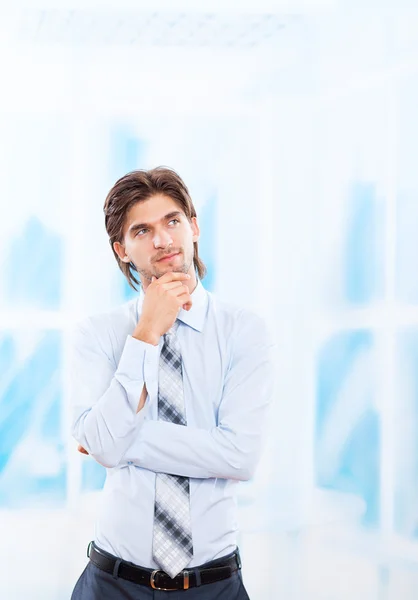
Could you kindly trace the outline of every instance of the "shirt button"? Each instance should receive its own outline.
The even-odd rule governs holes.
[[[132,461],[128,461],[127,463],[128,465],[132,465],[134,463]]]

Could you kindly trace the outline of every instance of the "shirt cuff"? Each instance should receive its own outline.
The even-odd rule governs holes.
[[[140,341],[128,334],[125,344],[115,375],[116,380],[123,386],[127,394],[127,397],[133,411],[136,413],[145,380],[144,375],[144,361],[145,355],[159,349],[156,347],[141,340]]]

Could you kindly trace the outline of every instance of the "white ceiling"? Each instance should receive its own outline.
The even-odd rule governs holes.
[[[274,41],[285,27],[290,27],[297,21],[297,17],[262,13],[246,14],[231,14],[208,12],[152,11],[78,9],[74,10],[43,10],[29,9],[21,13],[16,23],[16,36],[19,41],[32,44],[85,45],[174,47],[193,48],[250,48]]]
[[[310,14],[336,7],[342,0],[22,0],[16,0],[12,2],[3,0],[2,5],[7,6],[12,4],[15,8],[72,9],[96,9],[100,10],[111,9],[131,9],[144,11],[169,12],[193,12],[225,14],[250,14],[257,13],[284,14],[289,13]]]
[[[83,0],[83,9],[76,2],[54,3],[54,7],[37,7],[38,2],[26,2],[26,7],[13,5],[13,9],[0,10],[0,65],[3,81],[1,104],[7,111],[25,109],[29,106],[46,111],[59,109],[72,110],[84,101],[93,111],[106,111],[115,106],[136,110],[139,105],[146,105],[151,111],[157,105],[165,107],[179,106],[185,111],[192,111],[202,106],[222,110],[229,104],[231,112],[250,106],[264,97],[291,94],[306,96],[320,87],[345,85],[350,79],[387,69],[388,65],[411,55],[417,56],[418,20],[399,8],[406,6],[407,0],[400,0],[395,19],[388,15],[390,1],[381,0],[378,10],[371,10],[376,0],[306,1],[230,0],[192,1],[163,0],[121,1],[117,10],[112,2]]]

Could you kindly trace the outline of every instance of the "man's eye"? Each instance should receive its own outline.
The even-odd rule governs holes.
[[[181,222],[177,219],[171,219],[169,223],[175,222],[177,223]]]
[[[138,231],[136,235],[140,235],[142,231],[143,232],[148,231],[146,229],[142,229]]]

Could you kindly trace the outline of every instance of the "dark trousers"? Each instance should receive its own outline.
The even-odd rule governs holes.
[[[155,590],[119,577],[115,578],[110,574],[100,569],[89,561],[77,582],[70,600],[250,600],[243,584],[241,570],[234,572],[230,578],[209,584],[203,585],[186,590],[164,591]],[[208,565],[214,566],[217,561],[211,561]]]

